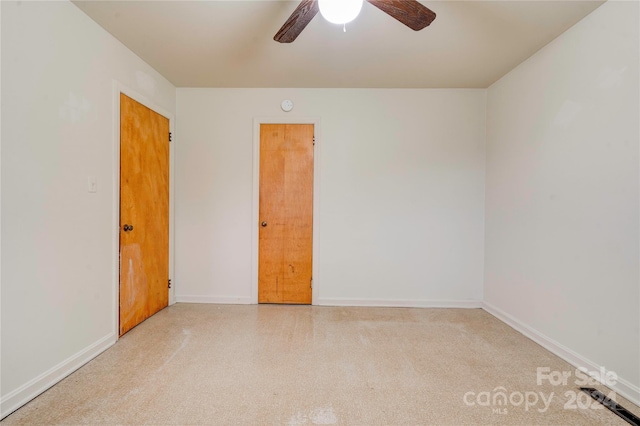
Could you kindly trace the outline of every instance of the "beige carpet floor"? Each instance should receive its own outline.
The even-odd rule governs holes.
[[[555,356],[482,310],[330,307],[256,305],[248,306],[180,304],[167,308],[126,334],[110,349],[7,418],[1,424],[141,424],[282,425],[444,425],[483,424],[626,425],[624,421],[577,391],[575,368]],[[538,384],[538,367],[570,375],[567,385],[553,385],[546,379]],[[639,416],[640,408],[617,396],[617,401]],[[600,384],[596,387],[606,393],[610,392]],[[504,404],[500,391],[508,397]]]

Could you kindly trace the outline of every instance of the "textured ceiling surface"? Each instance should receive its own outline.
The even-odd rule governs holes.
[[[603,3],[599,1],[420,1],[437,13],[437,18],[430,26],[418,32],[413,31],[365,1],[360,16],[343,30],[342,26],[330,24],[318,14],[292,44],[274,42],[273,36],[297,6],[297,1],[238,0],[234,1],[154,1],[77,0],[73,3],[178,87],[219,87],[452,88],[486,88]]]

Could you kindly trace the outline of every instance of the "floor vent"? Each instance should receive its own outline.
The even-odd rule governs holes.
[[[601,392],[594,388],[580,387],[581,390],[589,395],[595,400],[603,405],[615,414],[620,417],[626,421],[630,424],[636,426],[640,426],[640,417],[635,415],[625,408],[623,407],[613,400],[606,396]]]

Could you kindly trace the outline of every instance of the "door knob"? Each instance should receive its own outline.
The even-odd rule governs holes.
[[[125,224],[123,227],[124,232],[128,232],[133,230],[134,229],[133,225],[131,225]]]
[[[265,221],[264,220],[261,224],[262,227],[266,227],[267,226],[267,222]]]

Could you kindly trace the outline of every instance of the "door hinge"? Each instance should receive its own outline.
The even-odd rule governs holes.
[[[313,145],[315,145],[316,141],[315,136],[313,138]]]
[[[172,279],[168,279],[168,287],[170,290],[171,287],[171,283],[172,285],[171,280]]]
[[[169,132],[169,142],[173,141],[172,140],[172,134],[173,133]]]
[[[310,282],[310,288],[313,289],[313,280],[311,277]]]

